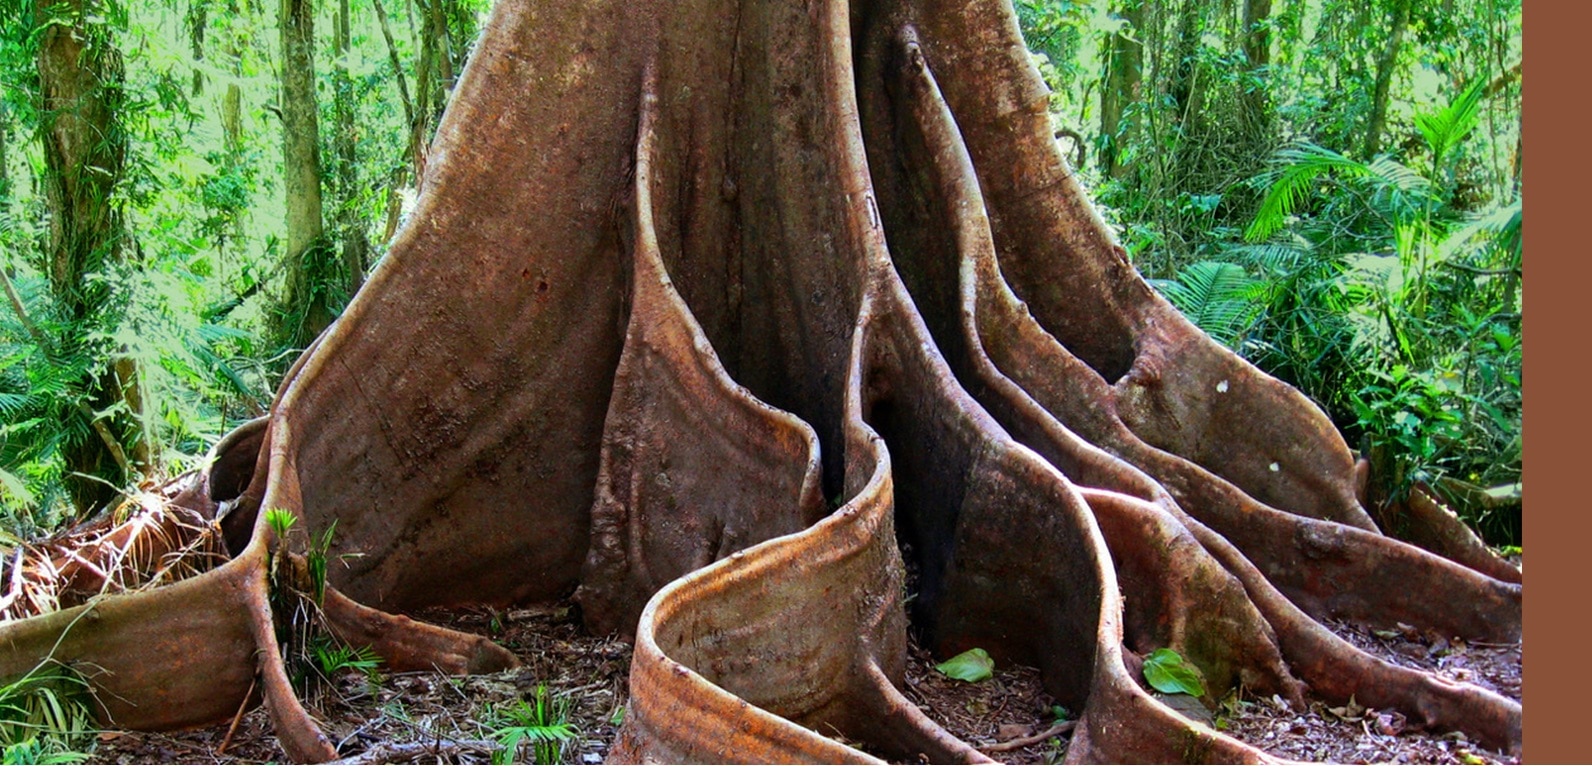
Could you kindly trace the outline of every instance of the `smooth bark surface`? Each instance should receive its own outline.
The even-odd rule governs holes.
[[[613,758],[624,761],[971,762],[985,760],[901,695],[908,630],[941,658],[972,647],[1040,669],[1048,693],[1081,716],[1067,754],[1072,761],[1268,761],[1271,756],[1178,714],[1144,691],[1138,657],[1169,646],[1198,665],[1218,697],[1238,684],[1300,702],[1306,695],[1400,709],[1417,725],[1462,729],[1496,748],[1520,749],[1521,705],[1479,688],[1384,664],[1335,637],[1317,619],[1407,622],[1467,637],[1518,640],[1522,587],[1382,535],[1355,497],[1355,461],[1340,436],[1305,398],[1212,342],[1144,283],[1093,209],[1052,140],[1045,90],[1004,2],[933,0],[785,3],[688,0],[670,5],[596,0],[577,9],[500,2],[440,126],[418,207],[361,293],[287,376],[270,415],[218,445],[215,465],[181,502],[219,517],[235,560],[191,581],[0,627],[0,670],[17,673],[81,614],[97,614],[95,635],[63,643],[72,658],[118,667],[169,664],[171,678],[120,677],[107,713],[123,726],[189,726],[233,715],[256,670],[289,758],[326,761],[337,755],[287,686],[268,596],[301,540],[277,540],[263,510],[287,509],[314,535],[337,524],[331,555],[360,554],[333,571],[326,615],[334,633],[374,645],[395,665],[482,671],[514,662],[494,644],[396,616],[419,608],[576,598],[589,629],[635,636],[630,702]],[[230,637],[167,656],[122,637],[171,619],[208,620],[190,633]],[[159,682],[185,706],[165,707],[139,685]],[[198,594],[173,615],[174,594]]]
[[[281,55],[281,100],[280,107],[284,152],[284,187],[286,203],[286,236],[283,256],[287,261],[285,293],[278,335],[294,345],[305,345],[322,332],[334,318],[320,275],[314,273],[310,263],[326,257],[317,251],[325,249],[322,198],[319,122],[314,69],[314,12],[309,0],[280,0],[278,19]]]

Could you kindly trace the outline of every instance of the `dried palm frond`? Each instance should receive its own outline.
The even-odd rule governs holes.
[[[39,615],[85,603],[94,596],[135,591],[175,582],[212,569],[230,558],[217,522],[202,512],[174,504],[173,500],[192,475],[187,475],[158,486],[134,492],[112,510],[89,521],[45,538],[18,545],[6,555],[0,577],[4,590],[0,595],[0,622]]]

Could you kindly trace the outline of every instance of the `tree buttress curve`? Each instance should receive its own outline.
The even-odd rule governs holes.
[[[901,696],[908,630],[941,656],[975,646],[1040,669],[1048,692],[1083,716],[1068,752],[1072,761],[1269,761],[1267,753],[1173,713],[1135,680],[1144,654],[1170,646],[1198,665],[1218,694],[1239,684],[1297,702],[1309,695],[1399,709],[1420,726],[1468,731],[1490,747],[1520,750],[1521,705],[1488,691],[1383,663],[1335,637],[1319,619],[1409,623],[1479,640],[1520,638],[1519,572],[1467,557],[1465,565],[1381,534],[1357,499],[1354,457],[1323,415],[1299,393],[1253,368],[1193,327],[1136,274],[1069,170],[1052,137],[1044,90],[1006,3],[983,0],[593,2],[576,9],[500,1],[439,130],[416,212],[353,303],[287,375],[269,416],[230,435],[181,501],[224,529],[232,560],[190,580],[1,626],[0,675],[20,675],[46,655],[93,671],[103,715],[121,727],[168,729],[228,719],[253,694],[264,699],[290,759],[322,762],[338,755],[289,685],[278,644],[275,590],[301,576],[303,543],[279,538],[263,510],[285,509],[313,534],[337,525],[331,556],[358,554],[333,570],[319,619],[344,640],[373,646],[391,666],[481,673],[516,663],[501,646],[400,616],[418,608],[576,598],[589,630],[634,636],[630,710],[612,756],[620,760],[868,762],[879,756],[973,762],[987,759]],[[916,595],[904,594],[907,566],[918,572]]]

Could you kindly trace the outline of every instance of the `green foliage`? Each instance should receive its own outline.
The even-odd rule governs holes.
[[[1167,648],[1158,648],[1150,653],[1145,659],[1143,669],[1145,678],[1152,688],[1167,694],[1186,694],[1196,697],[1204,696],[1205,692],[1202,673],[1196,667],[1184,660],[1177,651]]]
[[[77,763],[87,757],[77,749],[87,745],[90,737],[98,728],[90,688],[79,674],[60,664],[47,661],[21,677],[0,686],[0,746],[4,747],[4,763]]]
[[[502,749],[493,754],[493,763],[519,763],[521,744],[530,743],[533,763],[540,764],[562,763],[565,745],[578,737],[578,730],[569,721],[572,702],[564,695],[552,696],[544,684],[539,684],[531,700],[522,699],[501,707],[488,704],[480,717]]]
[[[337,522],[335,518],[319,537],[312,535],[309,548],[306,554],[306,563],[310,578],[314,601],[318,606],[323,604],[326,585],[328,553],[336,530]]]
[[[292,528],[296,523],[297,517],[293,512],[285,508],[275,507],[266,510],[266,519],[269,527],[280,541],[285,541]]]
[[[1063,111],[1077,107],[1071,97],[1075,90],[1087,77],[1086,63],[1094,54],[1095,43],[1091,34],[1101,21],[1096,17],[1100,10],[1094,3],[1069,0],[1017,0],[1014,5],[1025,40],[1038,59],[1037,63],[1046,82],[1052,90],[1052,110]]]
[[[1249,242],[1262,242],[1279,232],[1323,176],[1334,175],[1351,185],[1351,192],[1369,205],[1369,212],[1391,219],[1397,219],[1423,207],[1433,199],[1433,188],[1425,178],[1387,157],[1380,157],[1368,163],[1359,162],[1332,150],[1305,142],[1278,150],[1273,169],[1255,180],[1267,184],[1267,190],[1254,219],[1244,233]]]
[[[1246,236],[1272,241],[1226,248],[1227,259],[1256,268],[1264,285],[1260,315],[1240,349],[1262,367],[1290,381],[1321,403],[1372,460],[1378,495],[1397,500],[1418,483],[1433,484],[1455,479],[1483,487],[1518,481],[1520,468],[1520,339],[1521,215],[1519,198],[1474,213],[1455,210],[1454,158],[1478,123],[1480,90],[1472,85],[1447,104],[1415,115],[1432,162],[1423,175],[1386,155],[1364,163],[1316,145],[1296,144],[1279,151],[1274,168],[1255,179],[1268,190]],[[1460,515],[1501,543],[1518,532],[1487,505],[1461,506]],[[1180,305],[1199,323],[1225,328],[1186,299]]]
[[[1431,154],[1432,174],[1437,175],[1437,169],[1443,167],[1443,161],[1480,123],[1480,109],[1484,92],[1484,83],[1478,80],[1445,107],[1415,114],[1414,122],[1426,142]]]
[[[1262,309],[1261,301],[1266,293],[1266,283],[1250,276],[1242,265],[1229,262],[1201,261],[1183,267],[1174,280],[1151,280],[1153,284],[1181,311],[1216,340],[1235,349]]]
[[[352,647],[326,634],[321,634],[310,644],[310,653],[314,669],[322,679],[329,682],[345,671],[355,671],[373,681],[379,680],[380,657],[368,646]]]
[[[37,139],[52,115],[39,111],[39,30],[31,3],[0,3],[0,248],[0,268],[19,298],[0,304],[0,526],[25,536],[47,532],[74,516],[69,457],[102,442],[96,427],[109,424],[129,457],[147,446],[158,478],[195,467],[209,446],[230,428],[263,412],[279,377],[299,350],[267,332],[287,275],[280,244],[284,216],[279,123],[274,9],[247,2],[224,13],[194,14],[187,6],[144,2],[90,3],[86,21],[97,49],[120,55],[123,66],[112,106],[115,135],[126,137],[125,159],[109,200],[122,222],[118,262],[108,258],[86,264],[76,298],[51,292],[48,279],[49,214],[44,192],[51,173]],[[317,53],[325,125],[340,99],[354,117],[353,167],[327,167],[353,180],[328,199],[327,217],[351,222],[335,234],[383,243],[413,185],[407,124],[388,50],[371,5],[353,4],[352,49],[339,59],[349,75],[341,88],[328,41]],[[477,34],[485,0],[441,0],[437,5],[446,33],[446,59],[456,76]],[[310,253],[311,293],[338,307],[347,302],[349,270],[340,257],[340,240]],[[135,364],[141,407],[103,400],[99,385],[118,361]],[[398,14],[393,44],[405,79],[414,86],[425,36],[404,28],[411,15]],[[141,477],[124,475],[111,466],[88,480],[121,488]],[[318,5],[319,27],[329,30],[336,3]],[[437,106],[454,80],[434,77]],[[71,308],[85,296],[99,309],[84,314]],[[340,159],[326,130],[322,157]]]
[[[993,677],[994,661],[987,652],[981,648],[972,648],[935,666],[936,670],[947,677],[972,683],[980,682]]]
[[[82,763],[90,757],[88,753],[65,749],[58,745],[53,745],[37,739],[30,739],[5,746],[0,753],[0,764],[73,764]]]
[[[1383,446],[1394,448],[1400,468],[1397,489],[1407,490],[1412,482],[1432,482],[1441,471],[1437,461],[1447,447],[1456,444],[1464,435],[1464,414],[1452,397],[1447,396],[1446,379],[1430,373],[1413,373],[1403,365],[1396,365],[1389,371],[1368,369],[1370,381],[1354,394],[1352,400],[1361,427]]]

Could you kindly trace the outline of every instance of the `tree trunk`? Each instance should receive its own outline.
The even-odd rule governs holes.
[[[1382,135],[1385,129],[1386,115],[1392,81],[1398,68],[1403,36],[1408,22],[1411,0],[1393,0],[1394,4],[1385,44],[1377,62],[1371,110],[1367,123],[1362,152],[1367,159],[1375,157],[1381,150]]]
[[[221,120],[223,129],[224,145],[229,153],[236,153],[242,150],[242,132],[241,91],[237,83],[229,83],[223,95]]]
[[[1113,177],[1121,176],[1124,169],[1121,165],[1121,149],[1130,142],[1134,123],[1123,124],[1128,105],[1140,101],[1143,46],[1138,36],[1144,19],[1143,0],[1123,0],[1117,14],[1124,23],[1125,28],[1109,37],[1105,81],[1101,89],[1101,108],[1099,166],[1102,172]]]
[[[278,337],[292,345],[305,346],[332,322],[333,312],[328,291],[327,247],[323,229],[318,114],[313,65],[313,7],[310,0],[281,0],[279,18],[281,41],[281,114],[284,142],[284,183],[287,210],[284,255],[287,260],[285,293],[277,330]]]
[[[359,211],[360,189],[356,151],[357,140],[355,115],[356,107],[352,79],[349,73],[350,37],[349,0],[340,0],[334,24],[334,37],[337,63],[334,69],[334,96],[337,196],[336,206],[344,269],[348,276],[348,292],[351,296],[361,287],[368,262],[369,241]]]
[[[433,34],[420,35],[421,40],[415,73],[416,93],[415,111],[409,137],[412,148],[414,175],[418,187],[424,184],[429,140],[435,115],[440,112],[443,101],[438,83],[439,58],[446,56],[438,52],[439,42]],[[415,22],[412,14],[409,19],[412,37],[418,35],[414,26]],[[430,16],[423,4],[422,15],[428,25]]]
[[[1194,132],[1196,123],[1202,118],[1202,94],[1203,86],[1199,56],[1203,26],[1202,11],[1207,4],[1199,0],[1184,0],[1180,3],[1176,30],[1175,61],[1169,89],[1175,108],[1175,120],[1182,126],[1185,133]]]
[[[1272,10],[1272,0],[1244,0],[1241,27],[1243,38],[1243,49],[1251,76],[1260,81],[1269,80],[1266,73],[1269,68],[1271,47],[1270,18]],[[1244,91],[1241,97],[1248,124],[1264,131],[1270,122],[1268,96],[1269,88],[1256,85]]]
[[[398,88],[406,125],[406,164],[418,172],[422,165],[417,117],[418,112],[411,98],[407,78],[396,48],[388,17],[381,0],[372,0],[386,45],[391,69]],[[387,213],[382,242],[389,242],[396,229],[400,207],[398,193],[406,179],[406,173],[400,169],[394,171],[388,185]]]
[[[239,27],[252,31],[254,20],[250,13],[248,4],[242,0],[228,0],[227,7],[226,31],[223,48],[225,57],[225,65],[235,80],[242,79],[244,74],[244,48],[239,45],[245,35],[239,33]],[[221,121],[225,151],[232,156],[240,156],[243,149],[243,121],[241,88],[236,81],[230,81],[224,91],[221,103]]]
[[[12,183],[8,155],[10,150],[11,116],[4,102],[0,100],[0,214],[9,212],[11,204],[11,187]]]
[[[1500,579],[1380,534],[1356,498],[1356,463],[1336,430],[1304,396],[1242,361],[1193,326],[1135,273],[1053,141],[1046,91],[1005,2],[953,0],[594,2],[572,6],[500,2],[437,135],[429,185],[366,289],[285,378],[270,416],[225,438],[185,507],[229,509],[219,523],[236,558],[192,581],[99,604],[92,636],[63,631],[79,611],[0,625],[0,678],[33,666],[43,652],[99,669],[100,699],[122,727],[177,727],[232,717],[258,684],[289,760],[331,760],[338,752],[292,691],[274,628],[286,583],[302,583],[304,533],[278,538],[284,513],[309,535],[337,534],[325,556],[336,566],[315,619],[352,645],[369,645],[396,670],[496,671],[516,661],[489,641],[382,612],[551,600],[573,593],[589,632],[635,637],[625,718],[611,758],[624,762],[876,762],[873,755],[944,763],[988,760],[917,708],[903,692],[908,626],[940,658],[979,646],[1000,662],[1034,665],[1057,702],[1079,712],[1068,760],[1264,762],[1267,754],[1157,703],[1135,671],[1138,656],[1169,646],[1199,667],[1216,699],[1239,686],[1303,706],[1308,698],[1402,711],[1415,727],[1465,731],[1488,746],[1520,750],[1520,702],[1367,656],[1323,627],[1324,618],[1416,625],[1475,640],[1518,641],[1523,587],[1510,569]],[[144,637],[182,635],[182,652]]]
[[[201,66],[204,61],[204,45],[206,30],[209,0],[191,0],[187,16],[191,53],[194,64],[192,75],[192,96],[197,97],[203,93],[204,76]]]
[[[89,0],[56,0],[37,4],[34,19],[40,30],[38,67],[45,170],[43,181],[50,218],[47,274],[58,311],[73,333],[87,335],[114,299],[105,281],[89,278],[120,260],[125,233],[114,191],[124,166],[128,140],[117,118],[123,100],[123,62],[111,39],[107,24],[88,20],[103,11]],[[81,382],[82,398],[72,417],[82,417],[80,436],[65,447],[65,468],[73,474],[67,483],[79,514],[108,502],[147,462],[130,463],[122,445],[143,442],[137,418],[142,409],[136,393],[136,365],[123,357]],[[127,414],[116,416],[104,414],[131,394]],[[135,450],[135,459],[147,458],[147,447]]]
[[[454,47],[447,21],[447,12],[444,6],[447,0],[430,0],[422,3],[429,27],[429,37],[436,47],[436,56],[435,63],[438,75],[437,85],[440,95],[436,103],[439,115],[446,102],[446,95],[452,91],[455,82]]]
[[[381,0],[373,0],[373,4],[387,48],[394,79],[397,84],[405,117],[405,124],[412,126],[415,122],[415,108],[411,99],[406,75],[396,48],[388,17]]]

